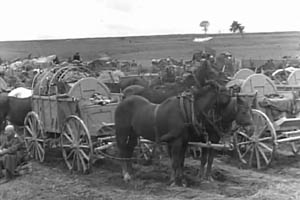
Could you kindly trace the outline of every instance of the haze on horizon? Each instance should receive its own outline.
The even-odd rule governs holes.
[[[0,41],[21,40],[57,39],[72,38],[108,37],[123,36],[155,35],[174,34],[198,34],[203,32],[199,25],[201,21],[206,20],[210,22],[208,29],[208,33],[229,33],[229,27],[234,19],[244,25],[246,33],[259,32],[300,31],[300,20],[299,4],[297,0],[278,0],[274,1],[262,0],[228,0],[224,1],[220,0],[153,0],[1,0],[0,22],[2,27],[0,33]]]

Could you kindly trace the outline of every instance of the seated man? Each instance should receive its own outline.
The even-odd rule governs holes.
[[[0,157],[2,162],[1,170],[4,170],[4,174],[7,181],[11,180],[14,176],[18,175],[18,173],[16,170],[19,165],[26,161],[26,157],[27,157],[25,144],[23,140],[20,136],[18,136],[14,129],[15,128],[11,125],[7,125],[5,128],[4,135],[1,135],[0,153]]]

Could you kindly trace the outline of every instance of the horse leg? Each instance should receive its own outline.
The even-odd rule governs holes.
[[[172,170],[171,183],[179,186],[186,186],[186,184],[184,180],[183,173],[185,154],[185,152],[187,148],[187,140],[186,142],[183,138],[179,138],[171,143],[171,154]]]
[[[129,182],[131,180],[131,176],[130,174],[132,171],[132,167],[131,160],[134,149],[137,144],[137,137],[132,135],[133,134],[128,134],[126,135],[120,135],[119,137],[116,137],[118,149],[119,149],[120,158],[122,159],[122,171],[123,177],[125,182]],[[116,134],[117,136],[119,135],[118,134]],[[116,132],[117,133],[117,129]]]
[[[208,156],[207,169],[206,173],[205,178],[206,179],[209,181],[213,181],[213,179],[211,173],[213,161],[215,156],[215,152],[217,152],[213,149],[209,149],[208,152]]]
[[[205,168],[208,158],[208,150],[209,152],[208,148],[202,148],[201,157],[201,161],[200,170],[198,174],[198,177],[201,179],[203,179],[205,172]]]

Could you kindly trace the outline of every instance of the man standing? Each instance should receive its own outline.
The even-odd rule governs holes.
[[[73,61],[77,61],[81,62],[81,58],[79,52],[76,52],[73,57]]]

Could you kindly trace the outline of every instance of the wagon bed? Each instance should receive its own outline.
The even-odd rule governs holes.
[[[61,146],[64,159],[69,169],[75,171],[88,172],[91,166],[92,160],[96,157],[94,153],[96,148],[102,145],[104,137],[107,139],[104,144],[108,144],[112,138],[106,137],[112,135],[111,127],[114,123],[114,112],[120,100],[120,94],[114,94],[110,92],[106,85],[94,77],[86,76],[79,76],[77,80],[73,80],[69,82],[63,80],[63,77],[73,70],[79,72],[78,68],[71,67],[71,68],[58,69],[54,71],[47,70],[43,73],[36,76],[40,76],[40,82],[32,85],[35,92],[32,98],[32,112],[28,113],[25,120],[25,142],[28,150],[32,157],[42,162],[44,158],[46,147]],[[66,88],[65,93],[60,93],[58,81],[62,82]]]
[[[255,125],[255,129],[254,133],[243,134],[237,131],[234,136],[235,144],[239,157],[242,162],[251,166],[254,166],[259,169],[269,165],[278,150],[278,145],[282,143],[289,143],[294,154],[298,154],[300,147],[298,144],[300,140],[300,100],[299,95],[300,89],[300,85],[277,85],[268,77],[262,74],[254,74],[248,73],[248,75],[244,76],[244,80],[239,81],[235,80],[229,83],[228,86],[232,86],[238,82],[241,93],[256,93],[256,97],[253,106],[253,114]]]

